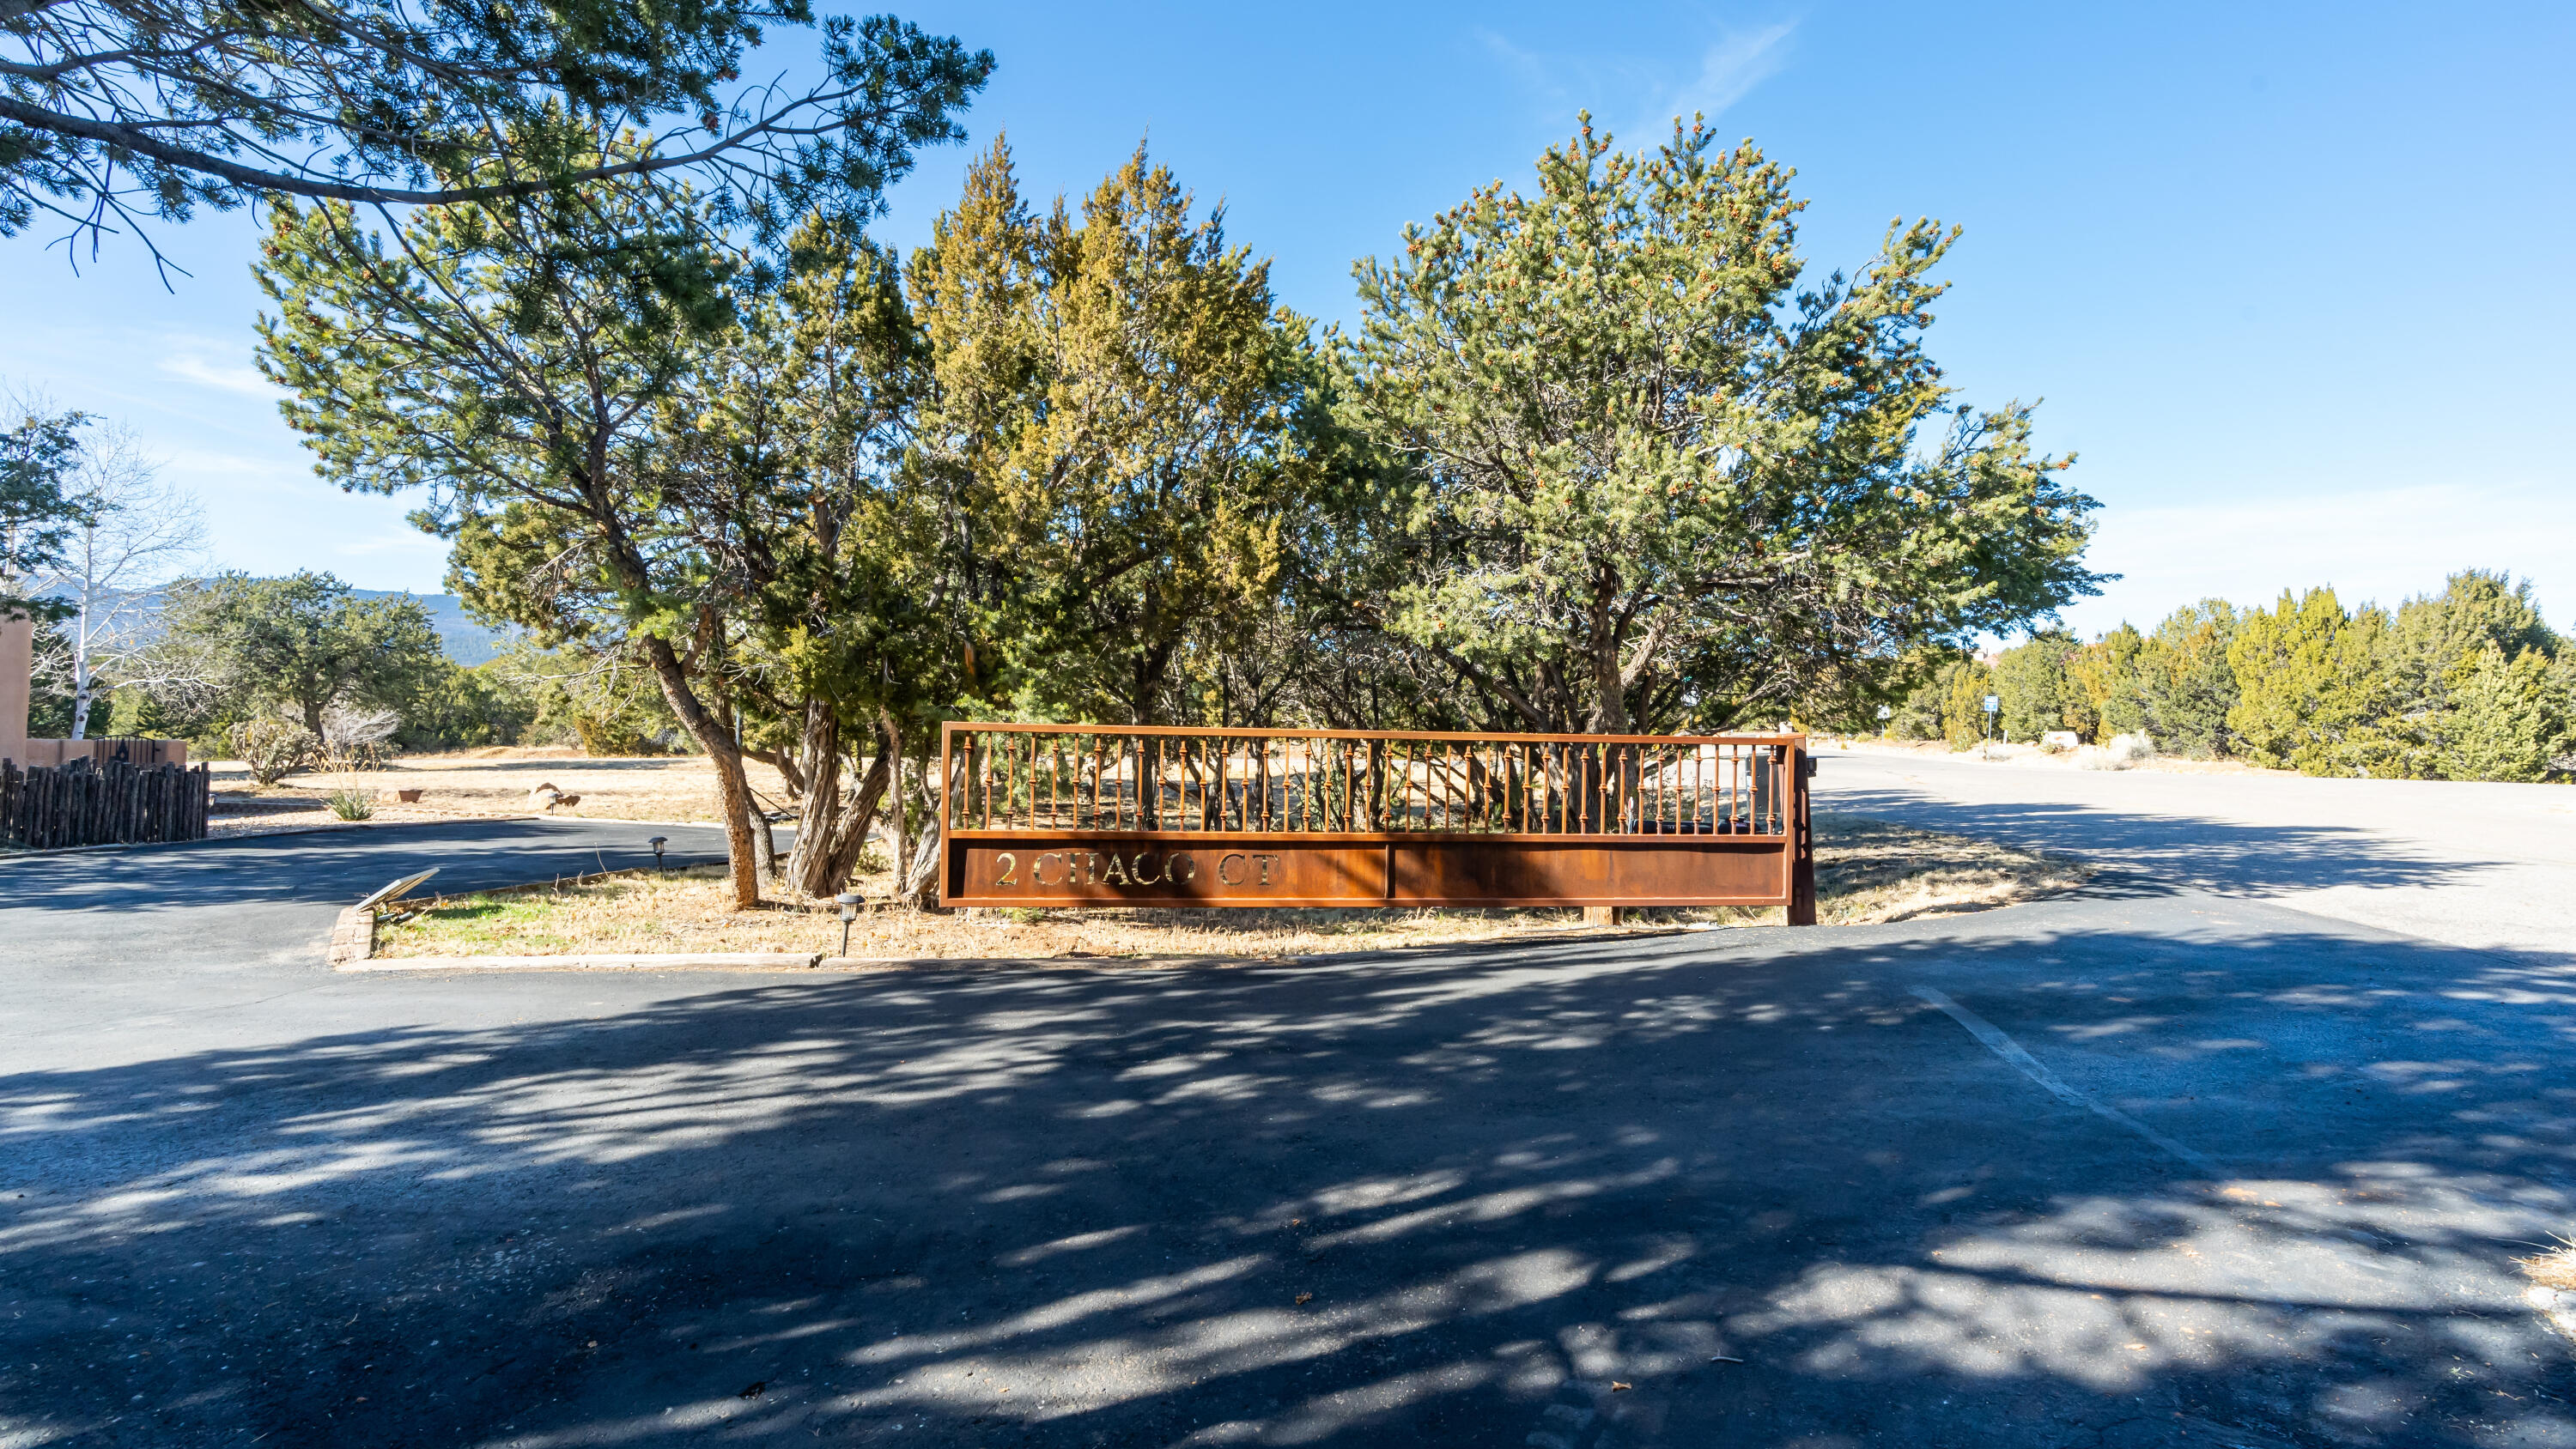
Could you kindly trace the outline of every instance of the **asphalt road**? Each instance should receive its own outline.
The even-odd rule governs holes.
[[[2466,947],[2556,956],[2576,941],[2576,788],[2561,786],[2311,778],[2273,774],[2178,774],[2144,770],[2101,772],[1866,750],[1825,752],[1817,781],[1817,805],[2086,855],[2154,879],[2283,902],[2307,912]]]
[[[112,906],[109,881],[165,879],[162,853],[0,863],[0,1445],[925,1445],[2238,1446],[2576,1444],[2570,1347],[2521,1304],[2511,1257],[2576,1225],[2576,986],[2569,957],[2486,953],[2210,893],[2123,888],[1971,917],[1849,930],[1766,930],[1295,966],[1139,971],[990,967],[855,975],[336,976],[317,965],[328,911],[411,862],[393,834],[314,846],[200,849],[178,904]]]
[[[674,867],[726,859],[722,828],[563,818],[533,818],[289,834],[150,847],[0,858],[0,947],[15,941],[26,948],[26,962],[71,967],[70,977],[111,984],[175,973],[193,976],[263,967],[320,966],[336,913],[409,872],[435,867],[440,871],[421,891],[460,893],[653,864],[650,838],[666,838],[664,862]]]

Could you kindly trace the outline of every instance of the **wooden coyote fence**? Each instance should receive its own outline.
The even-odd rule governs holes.
[[[204,765],[188,768],[175,764],[147,767],[112,761],[102,767],[80,758],[61,768],[21,768],[0,762],[0,841],[35,849],[118,843],[148,843],[201,839],[207,832],[209,777]]]
[[[1447,906],[1782,905],[1794,924],[1813,924],[1814,892],[1804,736],[1603,736],[1232,730],[957,723],[945,727],[944,900],[952,905]]]

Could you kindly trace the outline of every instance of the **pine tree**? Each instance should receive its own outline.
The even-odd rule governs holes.
[[[2396,613],[2395,665],[2401,713],[2424,713],[2444,709],[2450,682],[2466,662],[2491,645],[2510,661],[2531,650],[2552,658],[2561,652],[2561,642],[2543,620],[2527,580],[2516,581],[2501,571],[2468,570],[2450,575],[2441,594],[2408,598]]]

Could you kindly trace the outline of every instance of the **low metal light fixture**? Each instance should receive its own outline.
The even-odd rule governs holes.
[[[667,841],[667,837],[658,835],[649,839],[648,843],[655,856],[657,870],[662,869],[664,862],[664,854]]]
[[[862,895],[857,892],[843,892],[836,897],[839,917],[843,925],[843,933],[840,955],[848,956],[851,928],[858,916]]]

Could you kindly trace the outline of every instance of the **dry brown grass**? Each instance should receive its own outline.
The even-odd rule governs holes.
[[[1870,818],[1819,812],[1816,816],[1819,918],[1823,924],[1870,924],[1996,907],[2073,889],[2090,878],[2093,868],[2066,858],[1974,838],[1912,828]]]
[[[887,909],[867,912],[851,932],[850,955],[873,959],[981,958],[1082,960],[1205,957],[1273,958],[1558,934],[1581,930],[1578,910],[1205,909],[979,910],[936,916]],[[783,951],[839,953],[841,928],[828,903],[787,902],[744,913],[733,910],[720,868],[666,874],[632,873],[589,882],[431,902],[419,914],[380,929],[376,954],[387,956]],[[2087,878],[2085,867],[2028,851],[1856,817],[1818,816],[1819,916],[1826,924],[1859,924],[1989,908],[2072,888]],[[1633,914],[1638,926],[1705,926],[1778,921],[1778,910],[1651,910]],[[881,899],[892,882],[883,873],[859,882],[863,892]]]
[[[2526,1277],[2539,1286],[2576,1294],[2576,1242],[2562,1239],[2559,1247],[2515,1260]]]
[[[284,826],[337,824],[322,801],[334,789],[357,789],[377,796],[376,823],[550,813],[530,803],[530,792],[543,783],[580,798],[580,804],[549,812],[562,816],[674,822],[713,822],[719,818],[713,768],[704,756],[590,758],[570,747],[496,747],[455,753],[401,757],[381,771],[298,773],[264,789],[253,785],[238,763],[216,762],[214,812],[219,834],[255,833]],[[787,794],[775,770],[756,761],[745,761],[753,789],[772,805],[785,807]],[[423,791],[418,804],[397,804],[395,791],[414,788]]]

